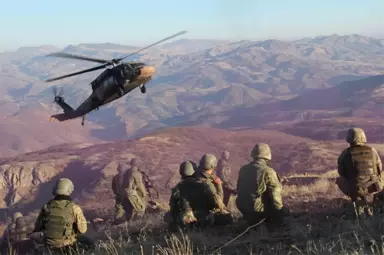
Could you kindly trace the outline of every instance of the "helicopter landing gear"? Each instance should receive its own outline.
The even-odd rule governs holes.
[[[84,124],[85,120],[85,115],[84,117],[83,115],[81,125],[84,126],[85,122]]]
[[[146,89],[145,85],[144,85],[140,87],[141,93],[145,94],[146,93]]]

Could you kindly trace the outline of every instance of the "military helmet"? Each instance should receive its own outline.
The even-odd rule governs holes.
[[[179,171],[180,175],[184,177],[191,176],[195,173],[195,168],[192,163],[193,162],[187,161],[185,161],[181,163],[179,167]]]
[[[193,161],[189,160],[189,161],[192,165],[195,171],[197,171],[198,167],[198,165]]]
[[[18,217],[20,218],[17,218],[15,222],[14,221],[16,228],[16,229],[20,229],[26,226],[26,223],[23,217]]]
[[[124,172],[126,170],[130,168],[125,164],[119,164],[117,168],[118,173],[120,173],[120,174]]]
[[[56,183],[56,184],[53,189],[53,194],[56,195],[64,195],[69,196],[74,190],[74,186],[71,180],[67,178],[60,178]]]
[[[12,221],[14,223],[16,223],[16,220],[19,218],[24,216],[19,212],[17,212],[13,214]]]
[[[362,144],[367,143],[366,135],[365,135],[364,131],[360,128],[352,128],[350,129],[349,129],[347,134],[346,141],[350,144]]]
[[[226,160],[228,160],[230,155],[229,151],[225,150],[222,152],[222,158]]]
[[[259,143],[261,144],[256,144],[253,149],[251,153],[251,157],[254,159],[262,158],[263,159],[271,160],[272,157],[271,152],[269,145],[264,143]]]
[[[217,165],[217,161],[216,156],[215,156],[212,154],[206,154],[201,158],[199,166],[203,171],[206,170],[215,169]]]
[[[137,158],[133,158],[132,160],[131,158],[130,165],[133,166],[139,167],[139,160]]]

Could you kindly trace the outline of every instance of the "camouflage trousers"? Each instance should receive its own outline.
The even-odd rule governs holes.
[[[229,225],[233,223],[233,218],[232,214],[228,211],[224,209],[225,210],[215,211],[213,215],[214,221],[214,225],[218,225],[222,226]]]
[[[229,202],[232,195],[233,194],[232,190],[228,189],[230,188],[224,187],[223,188],[223,202],[226,207],[228,207]]]
[[[250,212],[242,210],[239,209],[243,216],[243,219],[251,226],[257,224],[263,220],[264,219],[265,219],[265,223],[268,231],[273,232],[276,230],[281,229],[285,224],[284,225],[284,220],[285,216],[283,211],[270,210],[269,212]]]
[[[78,237],[77,235],[77,240],[74,244],[70,245],[60,248],[49,247],[45,247],[45,249],[48,249],[49,253],[51,252],[54,254],[81,254],[83,250],[84,251],[89,251],[94,249],[95,248],[95,244],[93,240],[83,235],[79,235]]]
[[[125,216],[125,212],[123,203],[123,199],[119,196],[115,196],[115,221],[123,221]]]
[[[351,198],[351,195],[349,190],[348,183],[346,179],[342,177],[340,177],[336,179],[336,183],[340,190],[344,194],[352,199],[351,203],[344,205],[345,214],[348,218],[363,217],[371,217],[376,210],[375,209],[377,203],[375,197],[377,197],[378,196],[373,193],[365,195],[367,196],[361,197],[357,197],[354,199]]]
[[[132,204],[128,199],[124,199],[123,206],[124,212],[125,210],[125,219],[126,221],[135,220],[139,219],[143,217],[145,213],[145,209],[140,211],[135,209],[134,205],[132,205]]]
[[[201,229],[205,228],[214,224],[214,217],[213,213],[211,214],[208,212],[198,212],[194,211],[193,214],[196,218],[197,222],[188,223],[184,223],[182,219],[183,215],[179,214],[178,218],[174,219],[171,213],[172,212],[169,212],[165,213],[164,217],[164,221],[168,224],[170,230],[173,232],[177,231],[177,229],[188,230],[197,229]]]

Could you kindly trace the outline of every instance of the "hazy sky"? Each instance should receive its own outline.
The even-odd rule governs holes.
[[[136,45],[152,42],[182,30],[188,30],[188,34],[181,36],[185,38],[206,38],[239,40],[244,39],[265,39],[269,38],[286,39],[294,39],[300,37],[334,34],[350,34],[355,33],[371,36],[383,36],[384,26],[384,0],[378,0],[149,0],[145,1],[119,0],[102,1],[98,0],[67,0],[63,1],[47,0],[0,0],[0,29],[1,33],[0,50],[12,50],[22,46],[31,46],[47,44],[63,47],[68,44],[76,44],[86,42],[109,42]]]

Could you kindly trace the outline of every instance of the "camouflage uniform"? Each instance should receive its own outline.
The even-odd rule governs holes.
[[[373,207],[372,207],[375,195],[383,189],[383,180],[382,163],[377,151],[373,148],[367,145],[366,146],[367,140],[364,131],[359,128],[350,128],[348,132],[346,140],[350,145],[350,147],[344,150],[338,158],[338,172],[340,176],[336,182],[342,192],[351,198],[356,207],[356,211],[359,216],[365,215],[369,216],[373,214]]]
[[[4,232],[0,250],[1,250],[1,254],[8,254],[7,249],[8,251],[8,245],[11,245],[14,249],[16,244],[22,242],[20,241],[28,240],[27,235],[27,229],[25,221],[23,215],[19,212],[15,212],[12,218],[12,221]]]
[[[203,227],[213,223],[213,215],[211,211],[215,208],[215,199],[213,194],[205,183],[197,181],[195,174],[195,169],[193,165],[190,161],[185,161],[180,165],[179,170],[182,179],[172,190],[170,201],[170,212],[165,215],[165,221],[167,221],[170,226],[176,225],[180,227],[193,226]]]
[[[229,211],[226,210],[226,207],[223,202],[223,189],[221,180],[216,176],[213,173],[217,165],[217,161],[216,157],[212,154],[205,154],[201,159],[199,165],[199,172],[197,178],[200,181],[206,184],[214,195],[215,201],[215,224],[220,225],[227,225],[233,223],[233,218]]]
[[[229,157],[229,152],[225,150],[222,154],[222,158],[218,161],[217,168],[216,173],[217,171],[217,175],[222,181],[223,185],[223,202],[225,206],[228,206],[229,201],[232,194],[236,195],[236,191],[235,189],[231,183],[231,179],[230,177],[231,173],[231,169],[230,165],[228,161]]]
[[[241,167],[238,178],[237,187],[237,194],[236,205],[246,221],[251,225],[255,224],[264,218],[266,218],[268,227],[282,226],[284,219],[284,213],[287,209],[283,208],[282,193],[282,185],[279,177],[275,170],[268,166],[268,162],[272,158],[270,149],[268,145],[262,143],[260,144],[256,144],[251,153],[253,161]]]
[[[69,179],[63,178],[58,180],[53,190],[54,199],[45,204],[41,210],[35,223],[35,228],[33,232],[42,232],[44,236],[43,238],[45,247],[54,251],[61,251],[68,252],[71,248],[76,250],[76,246],[85,249],[93,248],[94,245],[92,240],[84,236],[87,230],[87,221],[84,216],[81,208],[77,204],[73,202],[70,196],[74,189],[73,183]]]
[[[139,169],[138,163],[136,159],[131,159],[131,167],[124,175],[123,185],[122,187],[124,194],[123,201],[126,219],[127,221],[131,220],[134,216],[141,217],[145,214],[147,203],[147,191],[144,184],[142,175]]]
[[[122,190],[123,180],[124,174],[126,169],[129,169],[124,165],[119,165],[118,170],[118,174],[113,177],[112,184],[112,189],[115,196],[115,222],[118,222],[122,220],[125,215],[125,213],[123,205],[123,199],[122,194],[123,194]]]

